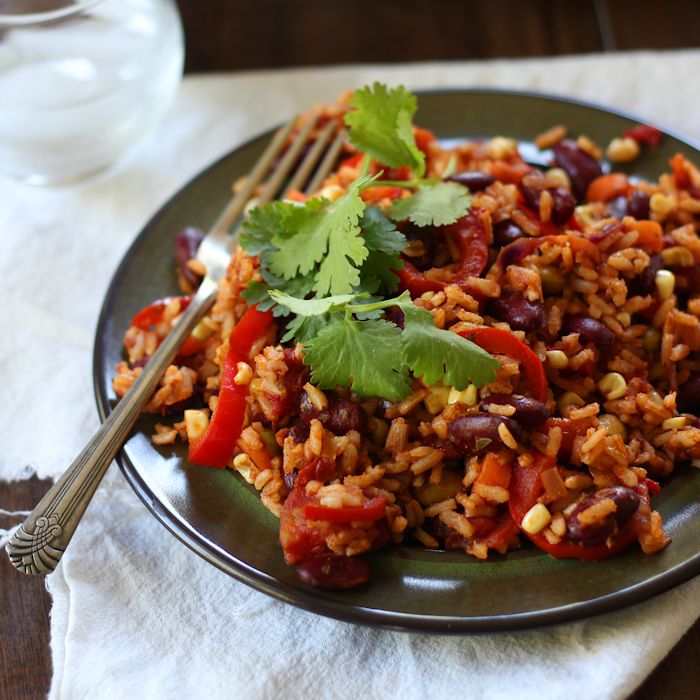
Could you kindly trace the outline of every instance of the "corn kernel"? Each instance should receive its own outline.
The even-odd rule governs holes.
[[[203,321],[200,321],[195,327],[192,332],[191,335],[201,342],[205,340],[212,335],[213,331],[211,327]]]
[[[536,503],[525,515],[521,523],[521,528],[530,534],[537,534],[547,526],[551,520],[551,515],[546,506],[540,503]]]
[[[693,255],[689,249],[683,246],[672,246],[661,251],[660,254],[664,263],[668,265],[672,265],[684,267],[692,266],[694,263],[694,259]]]
[[[259,471],[247,454],[241,453],[234,458],[233,462],[233,466],[243,477],[249,484],[254,484],[255,480],[259,473]]]
[[[668,430],[679,429],[685,427],[686,422],[686,418],[683,416],[678,416],[664,420],[662,424],[662,430]]]
[[[250,365],[244,362],[237,362],[237,372],[234,378],[234,384],[241,386],[250,384],[253,376],[253,371]]]
[[[487,144],[487,153],[488,157],[497,160],[502,159],[517,153],[517,144],[515,140],[500,136],[498,136],[491,139]]]
[[[552,168],[547,170],[545,174],[548,180],[553,183],[568,190],[571,190],[571,182],[567,173],[561,168]]]
[[[657,271],[655,278],[655,282],[658,295],[661,300],[664,300],[668,298],[673,294],[675,286],[675,275],[669,270],[662,269]]]
[[[442,411],[447,405],[451,389],[440,384],[429,387],[428,392],[424,400],[425,407],[432,415],[436,415]]]
[[[562,394],[557,402],[557,406],[561,415],[564,415],[566,410],[575,407],[582,407],[585,405],[585,401],[577,393],[569,391]]]
[[[623,440],[626,440],[627,434],[626,427],[618,417],[611,414],[603,414],[599,416],[599,422],[606,430],[609,435],[619,435]]]
[[[473,384],[469,384],[464,390],[460,391],[453,387],[450,388],[447,404],[463,403],[469,406],[474,406],[477,402],[477,389]]]
[[[651,196],[649,204],[651,212],[661,219],[665,219],[670,213],[674,211],[676,205],[672,198],[659,192],[657,192]]]
[[[551,350],[546,352],[547,361],[550,366],[555,369],[565,369],[568,365],[568,357],[563,351],[559,350]]]
[[[598,388],[606,399],[607,400],[613,400],[618,399],[625,395],[627,388],[627,383],[623,376],[617,372],[610,372],[603,377],[598,384]]]
[[[655,328],[651,327],[644,333],[643,340],[643,348],[651,353],[659,350],[661,343],[661,332]]]
[[[189,441],[193,441],[200,437],[207,429],[209,422],[209,418],[206,411],[192,409],[184,410],[184,419],[187,436]]]
[[[627,162],[633,160],[639,156],[640,150],[639,143],[634,139],[629,137],[613,138],[606,150],[606,155],[611,162]]]

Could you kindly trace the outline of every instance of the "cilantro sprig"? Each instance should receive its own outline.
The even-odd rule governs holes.
[[[450,331],[436,328],[431,314],[413,303],[408,292],[394,298],[364,303],[360,295],[341,295],[318,299],[299,299],[275,290],[268,292],[276,303],[287,308],[299,318],[309,319],[323,314],[331,314],[330,319],[319,332],[305,343],[304,360],[312,369],[312,381],[322,388],[350,387],[361,396],[380,396],[396,402],[411,393],[410,373],[431,385],[440,382],[461,390],[470,382],[480,386],[494,380],[498,362],[478,346]],[[358,316],[386,309],[397,306],[403,314],[403,329],[390,321],[373,318],[359,321]]]
[[[470,211],[470,190],[459,184],[424,177],[426,169],[425,155],[417,146],[412,124],[417,105],[416,98],[403,87],[391,89],[378,83],[353,93],[345,119],[352,145],[365,154],[359,176],[336,201],[316,197],[303,202],[276,202],[254,209],[245,220],[239,242],[245,252],[259,259],[259,278],[250,282],[243,294],[249,304],[288,319],[281,342],[296,341],[304,344],[304,361],[312,368],[312,380],[322,388],[350,387],[360,395],[399,400],[411,393],[413,377],[420,378],[427,384],[443,383],[461,390],[470,382],[480,386],[493,380],[498,363],[486,352],[457,334],[435,327],[432,315],[414,304],[407,292],[390,299],[400,282],[395,272],[402,267],[401,254],[408,242],[394,222],[410,221],[417,226],[440,226],[453,223]],[[385,212],[364,202],[361,191],[379,185],[399,186],[411,194],[396,200]],[[392,168],[410,166],[412,178],[399,181],[380,180],[382,172],[369,176],[370,158]],[[394,306],[403,314],[402,328],[384,316]],[[444,176],[457,166],[453,157]]]
[[[417,98],[402,86],[389,90],[385,85],[375,82],[373,87],[367,87],[355,91],[349,101],[351,109],[345,116],[344,120],[349,129],[348,137],[353,145],[376,160],[390,167],[410,166],[419,178],[425,171],[425,156],[416,144],[413,128],[413,117],[417,108]]]

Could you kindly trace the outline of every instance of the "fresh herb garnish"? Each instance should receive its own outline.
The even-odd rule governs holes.
[[[498,362],[482,349],[453,332],[435,327],[432,315],[414,304],[407,291],[395,298],[365,303],[359,295],[341,295],[320,299],[298,299],[274,290],[269,293],[278,305],[284,306],[299,317],[307,319],[322,314],[331,314],[324,328],[305,343],[304,361],[312,368],[312,380],[322,388],[349,386],[357,393],[364,396],[381,396],[396,402],[411,393],[409,371],[428,384],[443,383],[461,390],[470,382],[480,386],[494,380]],[[404,317],[402,330],[390,321],[378,319],[358,320],[358,315],[385,309],[398,306]]]
[[[458,183],[450,182],[440,182],[440,183],[424,185],[409,197],[395,200],[389,211],[390,216],[395,220],[399,221],[408,219],[418,226],[440,226],[454,223],[468,212],[471,206],[471,197],[468,189]]]
[[[417,108],[417,99],[402,86],[390,90],[384,85],[376,82],[373,87],[367,87],[355,91],[349,101],[352,110],[345,115],[345,122],[349,129],[349,139],[353,145],[379,162],[390,167],[410,166],[419,178],[425,171],[425,156],[416,144],[413,128],[413,117]]]
[[[459,184],[424,178],[425,156],[416,145],[412,122],[416,109],[416,98],[402,87],[392,89],[378,83],[355,92],[349,102],[351,109],[345,116],[351,142],[365,155],[359,177],[349,186],[347,193],[334,201],[316,197],[303,202],[275,202],[253,210],[244,223],[239,241],[245,252],[259,259],[259,279],[250,282],[243,294],[249,304],[264,310],[271,308],[276,317],[289,317],[281,342],[296,341],[304,344],[304,360],[312,369],[312,380],[321,388],[350,387],[361,396],[380,396],[396,402],[411,393],[411,373],[427,384],[443,383],[461,390],[470,382],[480,386],[493,380],[498,363],[482,349],[453,332],[436,328],[431,314],[413,303],[408,292],[394,298],[385,298],[398,289],[396,270],[402,269],[401,253],[408,241],[392,221],[409,220],[419,226],[451,224],[467,213],[472,203],[468,189]],[[386,214],[376,207],[367,207],[361,196],[361,191],[376,184],[400,186],[413,192],[409,197],[396,200]],[[394,182],[367,175],[371,158],[388,167],[411,167],[412,179]],[[402,328],[383,317],[389,307],[397,307],[403,315]]]

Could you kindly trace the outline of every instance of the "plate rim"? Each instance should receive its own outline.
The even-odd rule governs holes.
[[[295,588],[255,568],[230,552],[226,552],[228,561],[221,557],[221,549],[193,530],[185,520],[162,504],[144,481],[139,469],[121,448],[115,459],[127,482],[154,517],[173,535],[186,546],[215,567],[239,581],[276,599],[302,609],[344,622],[404,632],[428,632],[438,634],[488,633],[532,629],[576,621],[632,606],[676,587],[700,573],[700,552],[682,563],[634,585],[593,599],[530,612],[460,617],[391,611],[350,603],[345,603],[316,596],[312,589]],[[214,160],[189,179],[161,204],[144,224],[119,262],[106,290],[96,325],[92,359],[93,389],[100,421],[104,422],[112,409],[109,396],[103,391],[104,357],[106,343],[105,326],[112,314],[115,301],[115,290],[149,233],[184,192],[237,152],[266,139],[274,132],[274,128],[245,140]],[[591,101],[535,91],[481,87],[459,88],[444,87],[435,89],[413,90],[415,95],[484,94],[552,101],[594,110],[641,123],[648,123],[636,114]],[[700,145],[684,134],[654,122],[663,133],[700,152]]]

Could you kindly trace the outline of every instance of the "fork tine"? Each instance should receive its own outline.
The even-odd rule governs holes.
[[[258,196],[258,201],[259,205],[265,204],[273,199],[279,190],[282,184],[296,162],[303,147],[305,146],[318,118],[317,115],[313,115],[296,136],[295,139],[289,147],[281,161],[276,168]]]
[[[239,219],[253,193],[268,171],[272,163],[286,142],[297,118],[294,118],[286,125],[277,130],[270,143],[249,174],[241,188],[223,210],[210,230],[211,234],[222,236],[227,235],[235,222]]]
[[[312,173],[333,133],[337,126],[337,120],[330,120],[323,129],[316,139],[305,157],[303,162],[287,185],[287,191],[301,189],[309,177]]]
[[[304,192],[308,195],[312,194],[319,190],[323,181],[327,176],[330,171],[335,164],[341,149],[346,140],[347,135],[345,129],[341,129],[332,143],[314,176]]]

